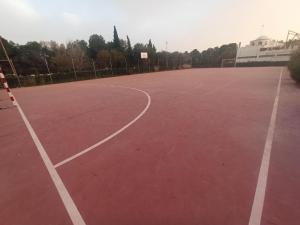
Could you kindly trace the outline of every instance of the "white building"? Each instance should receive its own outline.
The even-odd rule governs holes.
[[[250,44],[244,47],[240,47],[237,52],[237,56],[236,63],[262,62],[286,62],[290,60],[291,53],[295,49],[291,48],[286,48],[285,44],[283,41],[279,41],[273,40],[269,38],[266,36],[260,36],[255,40],[251,41]]]

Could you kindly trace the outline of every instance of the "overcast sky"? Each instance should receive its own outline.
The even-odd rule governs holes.
[[[125,38],[128,34],[132,43],[141,42],[145,43],[151,38],[158,50],[164,49],[168,40],[168,51],[189,51],[196,48],[202,50],[223,44],[241,41],[243,45],[263,34],[276,39],[285,39],[288,29],[300,32],[300,0],[53,0],[49,1],[43,0],[0,0],[0,28],[0,34],[5,38],[24,45],[28,41],[53,40],[64,43],[69,40],[82,39],[88,40],[89,36],[94,33],[100,34],[107,40],[111,40],[113,35],[113,25],[117,26],[120,38]]]

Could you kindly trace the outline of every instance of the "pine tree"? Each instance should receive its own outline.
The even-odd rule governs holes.
[[[148,43],[148,47],[147,45],[149,51],[152,51],[153,45],[151,39],[150,39]]]
[[[134,56],[133,51],[129,37],[127,35],[127,56],[129,64],[132,65],[134,61]]]
[[[121,46],[120,41],[116,27],[115,25],[114,27],[114,32],[113,37],[114,35],[113,42],[113,47],[116,49],[121,50]]]
[[[130,40],[127,34],[127,45],[128,49],[127,50],[128,52],[132,52],[132,48]]]

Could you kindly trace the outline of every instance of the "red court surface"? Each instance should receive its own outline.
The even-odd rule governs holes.
[[[261,220],[261,225],[300,225],[300,88],[289,78],[288,71],[284,68],[280,85],[281,68],[197,69],[144,74],[18,89],[13,89],[14,94],[76,206],[86,225],[248,225],[256,189],[275,100],[279,83],[281,88],[274,135]],[[25,124],[16,106],[0,110],[0,150],[0,225],[68,225],[73,223]],[[4,91],[0,89],[0,108],[11,105]],[[89,151],[89,147],[98,144]],[[78,157],[69,158],[79,153]]]

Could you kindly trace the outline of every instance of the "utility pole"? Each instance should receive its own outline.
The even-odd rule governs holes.
[[[75,77],[76,81],[77,79],[77,75],[75,67],[73,58],[71,57],[73,69]]]
[[[75,43],[71,42],[71,56],[70,54],[71,57],[72,65],[74,73],[75,79],[76,81],[77,79],[77,73],[75,67],[73,56],[74,54],[73,55],[74,51],[74,44]]]
[[[112,61],[111,52],[110,53],[110,60],[111,74],[113,75]]]
[[[128,66],[126,58],[126,56],[124,56],[125,63],[126,67],[126,72],[128,75]]]
[[[96,79],[97,77],[95,66],[94,60],[92,60],[92,62],[94,73]]]
[[[21,87],[21,84],[18,76],[16,70],[12,61],[9,57],[6,50],[4,45],[2,41],[2,37],[0,35],[0,43],[4,52],[5,55],[8,63],[9,63],[12,70],[13,74],[14,75],[16,76],[18,81],[19,87]]]
[[[13,72],[16,76],[17,74],[17,73],[14,65],[11,58],[10,60],[9,58],[9,63],[11,66],[13,70]]]
[[[181,56],[179,54],[179,69],[183,68],[182,67],[182,62],[183,60]]]
[[[48,73],[48,74],[50,77],[51,83],[53,83],[52,75],[51,74],[48,64],[46,57],[46,55],[44,54],[40,54],[42,59],[44,59],[45,65],[47,69]]]
[[[49,75],[51,75],[51,74],[48,64],[46,57],[45,55],[44,58],[44,59],[47,70]]]
[[[168,41],[166,41],[166,69],[168,69]]]

